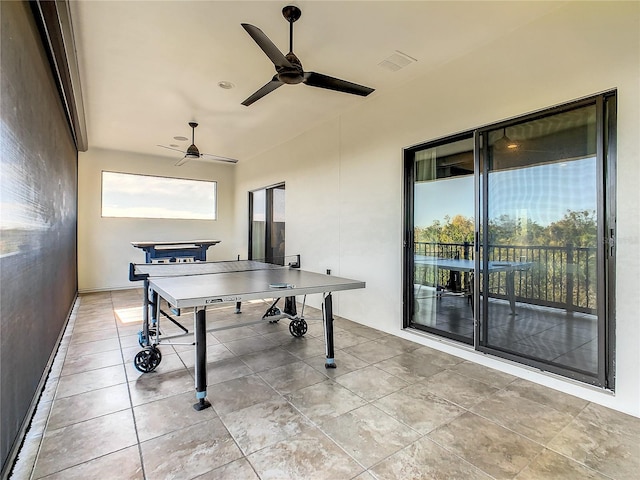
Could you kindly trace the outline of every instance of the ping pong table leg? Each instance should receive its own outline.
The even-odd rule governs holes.
[[[329,292],[324,298],[323,318],[325,338],[326,356],[325,368],[336,368],[334,357],[334,345],[333,326],[332,303],[332,296]]]
[[[207,357],[206,328],[206,310],[203,308],[196,308],[194,313],[195,355],[195,382],[197,403],[193,405],[194,409],[198,411],[208,408],[212,405],[206,400],[207,374],[207,369],[206,365]]]
[[[516,311],[515,298],[515,270],[510,270],[506,272],[506,289],[511,311],[511,315],[517,315]]]
[[[138,334],[138,339],[140,347],[150,346],[149,337],[149,313],[151,308],[149,298],[149,282],[148,278],[144,278],[143,303],[143,321],[142,330]]]

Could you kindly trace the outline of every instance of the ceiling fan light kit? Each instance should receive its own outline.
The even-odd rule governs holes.
[[[259,28],[243,22],[242,26],[264,52],[274,65],[276,73],[270,81],[242,102],[242,105],[248,106],[284,84],[296,84],[303,83],[307,85],[362,96],[366,96],[373,92],[373,88],[364,86],[315,72],[305,72],[299,59],[293,52],[293,25],[301,16],[301,11],[298,7],[289,5],[283,8],[282,13],[284,17],[289,23],[289,52],[285,56]]]

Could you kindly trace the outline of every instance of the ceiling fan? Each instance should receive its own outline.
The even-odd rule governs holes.
[[[157,145],[157,146],[168,149],[177,151],[183,153],[184,157],[178,161],[175,165],[180,166],[192,159],[198,159],[202,157],[210,158],[212,160],[236,164],[239,160],[234,159],[211,154],[201,153],[195,144],[194,138],[195,134],[195,129],[199,124],[195,122],[189,122],[189,125],[192,129],[192,142],[186,151],[171,147],[162,145]]]
[[[295,6],[285,6],[282,11],[283,16],[290,24],[290,32],[289,53],[285,56],[260,29],[252,25],[243,23],[242,26],[269,58],[274,65],[277,73],[270,81],[245,100],[242,105],[248,106],[284,84],[294,84],[303,83],[310,86],[323,88],[356,95],[366,96],[372,93],[374,89],[318,73],[312,72],[305,72],[299,59],[293,52],[293,23],[301,17],[301,10]]]

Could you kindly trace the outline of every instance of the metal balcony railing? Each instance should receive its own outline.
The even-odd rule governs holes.
[[[532,264],[529,268],[515,272],[515,297],[518,302],[564,309],[570,311],[592,314],[596,313],[597,303],[597,249],[593,247],[576,247],[569,245],[562,247],[539,246],[490,245],[486,248],[489,261],[527,262]],[[415,254],[441,258],[474,259],[474,249],[471,243],[446,243],[414,242]],[[434,287],[449,285],[451,272],[433,267],[433,266],[415,265],[414,283]],[[489,275],[489,297],[506,299],[506,272],[497,272]],[[466,282],[466,275],[462,274],[462,287]],[[484,255],[482,247],[479,254]]]

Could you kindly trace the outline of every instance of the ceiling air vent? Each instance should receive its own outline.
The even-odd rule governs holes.
[[[397,50],[393,54],[388,57],[378,64],[381,67],[394,72],[399,70],[414,62],[418,60]]]

